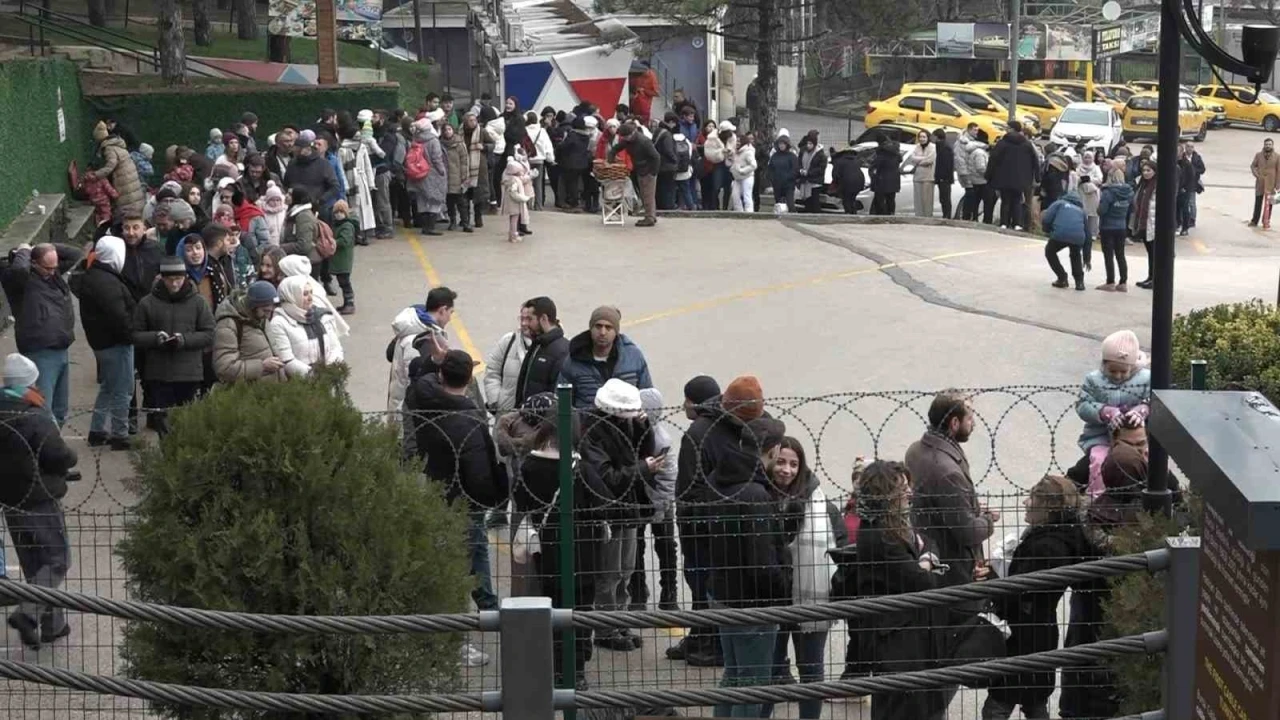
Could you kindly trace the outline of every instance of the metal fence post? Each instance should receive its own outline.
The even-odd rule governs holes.
[[[572,610],[576,605],[574,547],[575,540],[573,511],[574,507],[573,455],[574,449],[573,426],[572,389],[571,384],[558,384],[557,389],[557,424],[560,456],[558,509],[559,513],[559,546],[561,607]],[[561,630],[562,658],[561,687],[569,689],[576,688],[576,654],[575,631],[571,626]],[[564,712],[564,720],[575,720],[576,712],[567,708]]]
[[[1166,546],[1170,554],[1165,586],[1166,598],[1165,619],[1168,636],[1164,667],[1164,699],[1166,720],[1193,720],[1195,704],[1194,691],[1196,668],[1197,621],[1199,601],[1200,537],[1171,537],[1166,539]]]
[[[514,597],[502,599],[499,619],[501,643],[501,681],[502,713],[505,720],[554,720],[554,671],[552,633],[553,616],[551,599],[546,597]]]
[[[1203,390],[1207,389],[1207,361],[1201,360],[1193,360],[1191,363],[1191,389],[1196,390]]]

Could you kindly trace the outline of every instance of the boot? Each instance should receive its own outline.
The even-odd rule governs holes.
[[[424,216],[421,234],[425,236],[442,236],[441,232],[435,229],[437,219],[435,213],[425,213]]]
[[[464,203],[459,208],[459,216],[461,228],[464,233],[472,233],[473,231],[471,226],[470,209],[468,204]]]
[[[357,233],[355,240],[355,245],[366,246],[370,244],[370,231],[362,231]]]
[[[451,215],[449,223],[447,227],[447,231],[456,231],[458,228],[458,223],[456,217]]]
[[[518,233],[521,235],[531,235],[533,234],[526,224],[522,223],[518,223]]]
[[[483,216],[483,208],[480,203],[476,203],[475,208],[474,226],[476,229],[480,229],[484,227]]]
[[[353,301],[349,301],[337,309],[338,314],[343,315],[355,315],[356,309]]]

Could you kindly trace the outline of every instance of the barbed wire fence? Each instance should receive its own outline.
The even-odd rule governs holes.
[[[987,550],[997,555],[1005,539],[1024,533],[1023,504],[1032,488],[1045,474],[1065,472],[1081,454],[1075,442],[1082,426],[1075,412],[1079,386],[1017,386],[962,390],[974,410],[975,430],[963,447],[977,492],[986,506],[1001,513]],[[886,391],[768,399],[764,407],[805,447],[811,470],[833,507],[844,510],[853,490],[852,470],[857,459],[901,459],[908,446],[921,437],[934,391]],[[64,589],[109,601],[129,601],[128,581],[113,550],[125,534],[138,493],[129,454],[82,446],[90,411],[74,412],[63,431],[80,453],[81,481],[72,484],[62,503],[72,560]],[[716,685],[722,669],[667,659],[667,651],[699,623],[696,617],[665,612],[665,619],[633,625],[641,644],[638,653],[597,647],[584,675],[591,692],[695,691]],[[125,666],[119,655],[123,617],[95,614],[106,606],[74,605],[72,636],[35,654],[19,646],[12,632],[0,659],[99,676],[124,676]],[[6,707],[12,715],[26,717],[152,717],[144,696],[112,697],[83,693],[84,684],[53,690],[31,682],[48,677],[6,671]],[[626,609],[659,605],[660,589],[674,585],[676,606],[690,608],[692,597],[682,574],[683,559],[676,551],[681,539],[650,536],[637,554],[641,563],[628,585],[652,589],[644,599],[631,592]],[[504,509],[487,512],[485,529],[494,593],[500,597],[532,593],[538,582],[527,563],[515,562],[512,538],[523,514]],[[491,657],[487,665],[464,669],[459,693],[493,693],[501,687],[498,637],[455,617],[449,631],[468,633],[472,643]],[[822,650],[822,677],[840,677],[848,644],[857,641],[842,623],[834,623]],[[691,421],[678,406],[653,412],[650,423],[664,427],[677,448]],[[862,702],[826,703],[823,717],[870,718],[869,706]],[[965,691],[953,702],[950,717],[979,717],[981,691]],[[583,622],[606,622],[605,629],[638,620],[635,614],[603,616],[579,612]],[[596,524],[585,512],[574,510],[574,527]],[[10,578],[19,577],[10,542],[6,543]],[[638,508],[616,501],[616,509],[653,510],[642,499]],[[1057,612],[1061,626],[1066,628],[1066,604]],[[385,630],[422,630],[392,623]],[[369,421],[382,421],[386,413],[367,413]],[[797,701],[801,696],[778,696],[778,702]],[[649,522],[639,526],[642,540]],[[488,418],[478,426],[489,432]],[[795,707],[777,711],[794,715]]]

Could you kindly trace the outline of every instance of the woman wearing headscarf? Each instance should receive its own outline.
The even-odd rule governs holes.
[[[276,357],[283,362],[285,373],[290,377],[307,377],[316,365],[327,365],[343,361],[343,352],[336,325],[336,315],[325,307],[315,302],[316,290],[309,277],[294,276],[285,278],[277,288],[281,302],[267,325],[267,335]]]
[[[412,126],[414,144],[421,142],[430,167],[428,174],[420,180],[406,180],[409,191],[414,199],[415,212],[422,235],[435,236],[442,235],[435,228],[438,217],[444,211],[447,192],[447,166],[444,155],[434,123],[443,118],[443,112],[438,110],[430,113],[425,118],[414,122]]]
[[[346,337],[350,332],[350,326],[341,316],[337,314],[336,309],[329,300],[324,286],[312,276],[312,267],[310,262],[305,256],[297,255],[288,255],[278,261],[277,266],[279,270],[280,279],[274,282],[277,286],[282,283],[283,279],[298,276],[307,278],[312,282],[314,304],[323,307],[332,313],[339,337]]]

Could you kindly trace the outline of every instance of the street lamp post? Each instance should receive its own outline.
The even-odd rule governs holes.
[[[1270,77],[1280,44],[1280,28],[1272,26],[1244,26],[1242,33],[1242,60],[1229,56],[1203,29],[1194,0],[1162,0],[1159,38],[1158,141],[1152,320],[1152,390],[1169,389],[1172,381],[1172,336],[1178,146],[1181,37],[1213,67],[1247,77],[1257,90]],[[1149,511],[1167,513],[1170,508],[1167,452],[1153,440],[1150,449],[1148,482],[1144,494],[1144,505]]]

